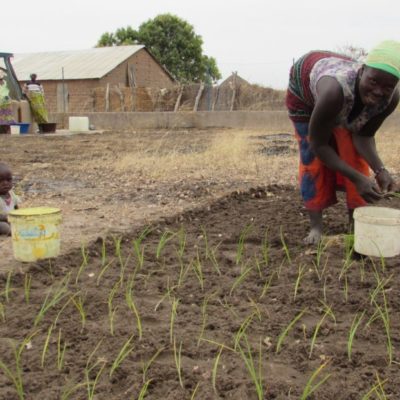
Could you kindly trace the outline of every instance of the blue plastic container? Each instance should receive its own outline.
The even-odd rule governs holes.
[[[14,125],[19,125],[20,129],[20,134],[24,134],[28,133],[30,125],[29,123],[17,123]]]

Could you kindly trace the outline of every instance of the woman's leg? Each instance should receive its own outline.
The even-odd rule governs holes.
[[[310,232],[304,239],[305,244],[315,244],[321,239],[323,225],[322,222],[322,214],[324,209],[337,202],[335,189],[336,187],[335,173],[328,169],[315,155],[311,149],[309,141],[308,130],[308,123],[304,122],[294,122],[296,138],[298,142],[300,151],[299,174],[300,191],[310,219]]]

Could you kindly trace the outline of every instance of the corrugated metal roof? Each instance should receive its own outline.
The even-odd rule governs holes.
[[[19,81],[23,81],[30,80],[30,73],[37,73],[39,81],[48,80],[62,80],[62,68],[64,68],[64,79],[68,80],[75,79],[92,79],[101,78],[131,56],[143,48],[143,45],[134,45],[130,46],[121,46],[96,48],[85,50],[35,53],[23,54],[15,54],[12,63]]]

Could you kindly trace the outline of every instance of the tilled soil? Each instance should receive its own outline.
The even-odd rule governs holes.
[[[342,202],[329,210],[325,220],[327,237],[322,248],[307,248],[301,243],[309,225],[296,191],[289,187],[271,186],[266,188],[234,193],[201,207],[139,227],[123,235],[99,239],[86,248],[71,251],[59,258],[30,264],[1,278],[2,298],[0,333],[0,351],[3,371],[0,375],[0,399],[17,400],[16,385],[25,393],[25,399],[138,399],[297,399],[302,398],[347,400],[367,398],[399,399],[400,394],[399,355],[399,259],[375,259],[355,257],[345,237],[347,218]],[[391,199],[381,205],[400,208],[400,199]],[[348,341],[352,325],[356,327],[353,340]]]

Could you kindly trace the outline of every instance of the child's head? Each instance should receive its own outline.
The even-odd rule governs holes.
[[[0,162],[0,195],[4,195],[8,193],[12,188],[12,173],[10,168],[5,164]]]

